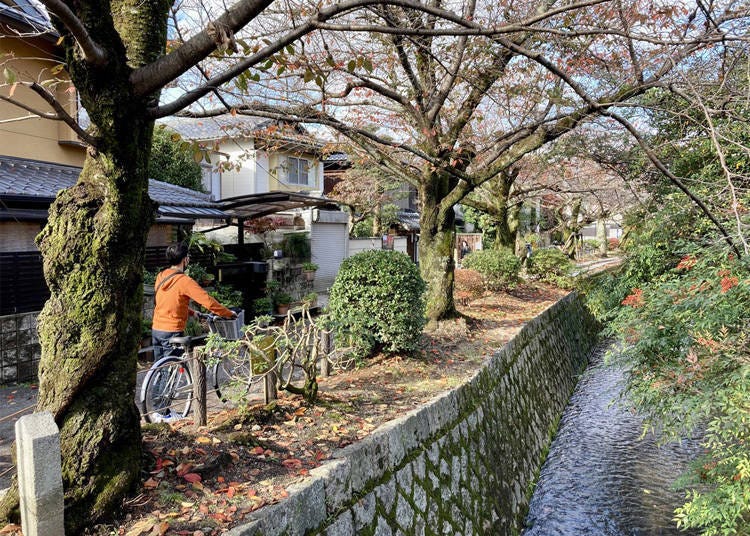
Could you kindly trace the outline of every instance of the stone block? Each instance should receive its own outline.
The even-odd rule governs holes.
[[[352,509],[354,516],[354,523],[355,533],[359,533],[363,528],[372,524],[375,518],[376,510],[376,502],[375,493],[371,492],[363,497],[354,505]]]
[[[416,514],[411,505],[404,496],[399,494],[397,501],[395,519],[396,517],[396,522],[403,531],[407,533],[412,527],[412,523],[416,515]]]
[[[64,536],[64,509],[59,430],[50,412],[42,412],[21,417],[15,424],[20,505],[23,531],[25,536]]]
[[[310,471],[310,475],[315,478],[320,478],[324,484],[326,508],[329,513],[337,511],[342,507],[347,505],[352,499],[351,476],[351,464],[349,459],[343,458],[328,461],[319,467]]]
[[[354,528],[352,514],[351,512],[347,510],[343,514],[339,515],[336,519],[327,529],[325,533],[326,536],[350,536],[355,533]]]
[[[351,488],[354,494],[364,489],[371,480],[380,478],[385,472],[391,469],[389,457],[388,444],[382,441],[382,437],[376,434],[367,437],[358,443],[347,446],[334,455],[334,459],[349,459],[351,468]]]

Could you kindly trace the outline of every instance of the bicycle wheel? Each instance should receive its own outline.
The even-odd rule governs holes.
[[[192,378],[188,367],[182,359],[175,357],[164,357],[153,365],[145,377],[141,393],[141,409],[146,422],[161,422],[187,417],[192,401]]]
[[[218,399],[225,403],[228,401],[237,402],[243,399],[248,393],[252,385],[253,376],[250,367],[250,362],[245,351],[241,351],[237,354],[225,355],[212,368],[213,384],[214,390]]]

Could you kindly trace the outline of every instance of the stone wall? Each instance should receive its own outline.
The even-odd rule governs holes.
[[[310,479],[288,490],[291,496],[281,503],[260,510],[254,520],[227,533],[232,536],[320,535],[333,536],[358,534],[366,536],[413,535],[512,535],[520,532],[535,480],[557,424],[596,338],[597,326],[577,295],[571,294],[527,324],[513,340],[500,349],[470,381],[396,420],[389,422],[366,439],[341,450],[334,459],[312,471]]]
[[[0,384],[15,382],[36,381],[39,360],[41,353],[37,331],[37,321],[38,311],[0,317]]]
[[[37,319],[39,311],[31,312],[0,317],[0,385],[17,382],[36,382],[38,378],[38,366],[41,355],[41,348],[39,342],[37,330]],[[153,292],[144,294],[143,310],[144,318],[150,319],[153,315],[154,301]]]

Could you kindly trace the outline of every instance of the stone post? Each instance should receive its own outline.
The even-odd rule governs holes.
[[[64,536],[64,499],[61,472],[61,456],[59,430],[50,412],[41,412],[21,417],[15,424],[18,468],[18,480],[23,536]]]

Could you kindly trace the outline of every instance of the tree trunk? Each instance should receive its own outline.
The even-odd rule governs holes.
[[[67,533],[75,534],[94,520],[117,509],[122,495],[137,482],[140,474],[141,456],[140,417],[134,403],[137,352],[140,336],[142,297],[142,272],[146,235],[153,218],[153,206],[148,196],[145,163],[146,159],[129,150],[132,165],[126,165],[118,156],[101,152],[88,157],[77,184],[59,195],[51,207],[49,221],[37,239],[44,259],[44,273],[51,295],[39,318],[39,334],[42,351],[39,371],[40,377],[38,411],[51,411],[60,429],[63,480],[66,506],[65,520]],[[142,127],[140,141],[132,142],[131,148],[147,154],[151,133]],[[0,516],[7,516],[17,503],[17,492],[3,499]],[[140,137],[131,130],[131,140]]]
[[[419,190],[421,204],[419,254],[421,275],[427,284],[426,315],[428,321],[427,329],[434,328],[438,320],[454,318],[457,314],[453,297],[454,273],[455,264],[453,255],[455,238],[454,234],[455,214],[452,207],[441,208],[439,201],[450,186],[450,179],[434,175],[422,181]]]
[[[112,19],[102,16],[95,10],[81,12],[108,53],[108,62],[99,66],[89,65],[81,58],[76,45],[62,26],[58,26],[67,48],[67,67],[92,122],[91,134],[94,140],[76,185],[60,193],[50,208],[48,223],[37,238],[43,261],[44,274],[51,295],[38,319],[41,350],[38,411],[51,411],[60,430],[63,484],[65,489],[65,522],[67,534],[77,534],[103,517],[119,510],[122,497],[140,479],[141,457],[140,417],[134,402],[138,348],[141,326],[143,261],[147,234],[154,217],[154,206],[148,195],[147,171],[154,122],[145,119],[147,106],[159,96],[135,97],[128,80],[132,67],[148,62],[165,49],[167,3],[112,3]],[[12,516],[19,498],[15,485],[0,504],[0,518]]]
[[[506,248],[515,251],[519,225],[520,204],[509,208],[506,203],[499,211],[496,222],[497,230],[496,240],[494,246],[495,249],[501,249]]]
[[[606,220],[602,217],[597,220],[596,225],[596,234],[598,243],[599,251],[599,256],[603,257],[607,257],[608,245],[607,233]]]

